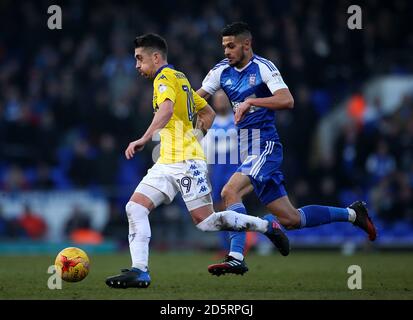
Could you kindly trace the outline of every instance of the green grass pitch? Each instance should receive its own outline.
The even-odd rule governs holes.
[[[47,286],[48,275],[47,270],[54,260],[53,256],[0,256],[0,299],[152,299],[156,300],[171,299],[220,299],[261,300],[328,299],[413,299],[413,253],[398,253],[378,252],[345,256],[337,252],[293,252],[287,257],[283,257],[275,252],[269,256],[248,255],[247,261],[250,271],[243,276],[229,275],[218,277],[210,275],[207,271],[207,265],[215,261],[212,253],[152,253],[150,259],[152,283],[148,289],[110,289],[104,283],[105,277],[118,273],[120,268],[130,266],[130,259],[127,253],[106,255],[98,254],[89,256],[91,260],[91,270],[87,278],[77,283],[64,283],[61,290],[50,290]],[[349,290],[346,283],[351,275],[347,272],[349,265],[359,265],[362,269],[362,290]]]

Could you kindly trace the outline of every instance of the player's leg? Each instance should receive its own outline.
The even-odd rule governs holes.
[[[261,201],[272,213],[278,217],[280,223],[287,229],[295,229],[307,227],[313,227],[334,222],[350,222],[366,231],[369,235],[370,240],[376,239],[376,232],[373,224],[368,215],[365,205],[361,202],[357,202],[351,205],[347,208],[342,208],[327,206],[311,205],[296,209],[289,200],[284,185],[284,178],[282,173],[279,169],[282,159],[282,145],[277,142],[268,142],[272,145],[271,152],[266,154],[265,161],[259,162],[259,166],[256,170],[252,170],[253,174],[249,176],[256,192]]]
[[[205,190],[209,193],[197,196],[190,199],[183,197],[189,212],[196,227],[202,231],[220,231],[224,230],[241,232],[246,231],[254,231],[264,233],[278,248],[280,243],[288,243],[288,239],[282,231],[274,216],[268,215],[262,219],[258,217],[250,216],[246,214],[241,214],[231,210],[222,211],[218,212],[214,212],[213,208],[211,195],[209,190]],[[195,194],[197,193],[190,190],[187,190],[188,193]],[[289,253],[281,251],[282,255],[287,255]]]
[[[261,219],[261,218],[237,213],[237,212],[229,210],[217,212],[214,212],[210,190],[208,186],[208,181],[197,190],[190,186],[195,186],[198,178],[194,179],[191,175],[176,180],[183,186],[188,186],[187,189],[181,187],[181,192],[186,205],[191,215],[193,221],[197,228],[203,231],[220,231],[224,230],[241,232],[244,231],[255,231],[263,233],[267,235],[274,232],[272,223],[273,219]],[[184,178],[185,180],[183,185],[182,181]]]
[[[212,196],[214,208],[215,211],[221,211],[225,210],[225,204],[221,196],[221,192],[224,186],[229,179],[231,175],[227,176],[228,174],[225,169],[218,165],[210,165],[209,168],[213,168],[209,170],[210,174],[210,180],[212,188],[211,194]],[[225,257],[228,253],[230,249],[230,239],[229,241],[230,231],[223,231],[218,233],[219,245],[219,250],[217,254],[217,258],[221,258]]]
[[[132,262],[132,267],[129,269],[122,269],[120,274],[106,278],[106,283],[109,287],[116,288],[128,288],[130,287],[145,288],[149,286],[151,281],[148,270],[149,244],[151,235],[151,231],[148,217],[149,213],[155,206],[149,198],[140,192],[135,192],[131,197],[125,208],[127,213],[129,228],[129,245]]]
[[[226,207],[227,208],[232,205],[237,203],[241,203],[244,196],[248,194],[253,191],[253,187],[251,183],[249,178],[245,175],[239,172],[235,172],[228,181],[223,188],[221,192],[221,196]]]
[[[271,179],[274,172],[280,166],[282,159],[282,146],[272,141],[263,141],[259,147],[259,150],[251,150],[252,155],[246,157],[237,171],[231,178],[223,189],[222,196],[225,201],[227,206],[227,210],[232,210],[245,214],[246,210],[242,203],[242,198],[254,189],[262,202],[268,198],[262,196],[263,191],[266,187],[267,181]],[[265,217],[271,220],[274,225],[278,235],[271,240],[279,250],[281,254],[285,256],[289,254],[290,247],[288,239],[283,232],[272,216],[269,215]],[[245,250],[245,235],[242,241],[236,242],[242,237],[234,233],[231,243],[231,255],[238,255],[242,260],[243,256],[239,254],[239,250],[242,254]],[[276,188],[270,192],[274,196],[271,200],[281,196],[280,191]]]
[[[246,239],[246,232],[222,231],[219,232],[221,247],[220,258],[222,254],[223,259],[222,263],[208,266],[208,271],[215,275],[220,275],[226,273],[243,274],[249,270],[243,259],[243,255]],[[231,178],[233,174],[223,171],[214,170],[211,176],[211,182],[213,189],[211,192],[215,211],[223,211],[227,208],[223,191],[225,186]],[[239,213],[246,214],[245,208],[240,206],[235,206],[231,209]],[[240,201],[236,199],[235,203]]]
[[[156,189],[148,185],[140,184],[125,207],[129,226],[129,245],[132,262],[131,268],[127,269],[122,269],[120,274],[106,278],[106,283],[109,287],[116,288],[128,288],[132,287],[141,288],[147,288],[151,281],[148,268],[149,250],[149,244],[151,235],[151,231],[148,216],[151,210],[152,210],[164,201],[165,195]]]
[[[221,194],[222,199],[225,205],[226,210],[231,210],[237,212],[241,214],[247,214],[246,208],[243,204],[242,200],[244,196],[251,192],[253,188],[248,178],[240,173],[236,171],[222,189]],[[231,231],[233,232],[229,232],[230,246],[229,256],[243,262],[244,257],[244,253],[246,241],[246,232],[235,232]]]
[[[204,161],[188,160],[186,168],[184,165],[179,175],[175,178],[176,187],[180,189],[183,198],[194,223],[200,230],[205,231],[258,231],[263,233],[269,237],[271,241],[279,241],[279,237],[287,238],[282,232],[278,225],[274,224],[275,217],[263,219],[242,214],[229,210],[218,212],[214,212],[212,201],[210,185],[208,180],[206,163]]]
[[[126,210],[129,227],[129,233],[128,235],[130,252],[132,261],[132,268],[136,268],[144,271],[148,271],[149,244],[151,236],[151,230],[148,216],[151,211],[164,201],[165,195],[151,186],[140,184],[126,205]]]
[[[266,206],[269,210],[271,212],[277,216],[279,221],[285,228],[290,229],[309,228],[334,222],[350,222],[364,230],[368,234],[371,241],[375,240],[376,236],[376,230],[372,221],[368,214],[365,203],[358,201],[354,203],[347,208],[341,208],[329,206],[311,205],[306,206],[296,209],[291,203],[287,195],[273,201]]]
[[[222,197],[226,205],[227,210],[232,210],[242,214],[247,214],[246,210],[242,202],[243,197],[253,191],[254,187],[249,176],[245,174],[249,172],[253,167],[248,160],[238,169],[246,173],[237,172],[233,175],[224,187],[222,191]],[[248,269],[245,263],[244,256],[246,241],[246,232],[230,232],[231,236],[230,252],[223,262],[208,266],[209,272],[218,276],[222,274],[229,273],[244,274],[238,270],[242,267],[245,273]],[[290,247],[288,239],[275,220],[271,215],[265,217],[270,220],[273,227],[273,233],[268,235],[273,243],[274,243],[282,255],[288,255]]]
[[[212,203],[207,203],[212,200],[209,194],[186,203],[196,227],[202,231],[207,231],[205,232],[227,230],[240,232],[243,231],[256,231],[264,234],[277,246],[278,237],[286,237],[282,232],[279,225],[275,220],[275,216],[269,215],[263,218],[255,217],[238,213],[234,211],[228,210],[214,213]]]
[[[232,210],[227,210],[219,212],[214,212],[212,201],[210,185],[207,174],[207,167],[205,161],[195,160],[189,160],[186,167],[182,167],[181,174],[176,179],[177,188],[181,191],[182,197],[191,215],[193,221],[201,231],[218,231],[222,230],[239,231],[258,231],[263,233],[267,232],[268,221],[259,218],[237,213]]]
[[[148,268],[149,250],[149,244],[151,236],[151,231],[148,216],[151,211],[165,201],[169,201],[175,194],[168,196],[168,181],[161,178],[162,172],[162,166],[158,166],[149,170],[147,174],[138,186],[125,207],[129,225],[129,245],[132,262],[131,269],[122,269],[121,274],[110,277],[106,279],[106,284],[111,287],[116,288],[127,288],[131,287],[144,288],[148,287],[151,281]]]
[[[229,243],[230,241],[229,253],[224,258],[222,262],[209,265],[208,270],[211,274],[219,276],[222,274],[240,274],[242,275],[249,270],[244,259],[244,255],[246,244],[246,232],[242,232],[228,231],[229,235]],[[241,214],[247,214],[246,209],[241,201],[243,197],[253,190],[248,178],[246,178],[239,173],[235,173],[230,178],[221,191],[221,196],[224,207],[220,210],[232,210]]]

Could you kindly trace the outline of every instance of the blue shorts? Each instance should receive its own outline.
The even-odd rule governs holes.
[[[266,205],[279,198],[287,195],[285,187],[284,177],[281,171],[279,170],[283,159],[283,152],[281,142],[268,140],[260,143],[260,146],[258,154],[250,154],[237,169],[237,172],[240,172],[248,176],[254,188],[254,190],[261,202]]]

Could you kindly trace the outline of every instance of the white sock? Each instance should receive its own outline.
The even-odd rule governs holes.
[[[149,210],[143,206],[135,202],[129,201],[126,205],[126,211],[129,223],[129,244],[132,261],[132,267],[137,268],[143,271],[147,271],[148,264],[149,248],[149,244],[151,235],[151,231],[148,216]]]
[[[243,254],[242,254],[238,252],[230,252],[229,255],[238,260],[241,260],[241,262],[244,258]]]
[[[196,225],[200,230],[205,231],[221,231],[225,230],[230,231],[257,231],[263,233],[267,232],[268,221],[260,218],[238,213],[237,212],[228,210],[228,211],[215,212],[213,213],[201,222]]]
[[[355,210],[351,208],[347,208],[347,209],[349,213],[349,221],[353,223],[354,223],[354,222],[356,218],[356,214]]]

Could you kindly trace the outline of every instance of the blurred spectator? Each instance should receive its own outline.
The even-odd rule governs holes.
[[[115,140],[113,136],[109,134],[104,134],[100,137],[99,148],[100,146],[98,155],[96,159],[96,167],[95,169],[97,182],[108,191],[110,191],[110,189],[114,184],[115,179],[119,169],[119,158],[120,154],[117,149],[115,144]]]
[[[79,205],[75,205],[72,212],[70,217],[66,222],[64,230],[68,238],[76,244],[100,244],[103,240],[101,233],[91,228],[91,222],[90,217]]]
[[[69,171],[69,175],[75,186],[80,187],[86,187],[90,185],[96,177],[95,174],[95,163],[91,151],[89,144],[86,140],[80,139],[75,141],[74,154]]]
[[[412,209],[413,199],[411,189],[412,189],[407,180],[403,175],[393,174],[381,180],[377,186],[372,189],[371,194],[371,198],[373,206],[379,217],[384,221],[390,223],[398,221],[408,218],[411,222],[412,214]]]
[[[171,248],[177,248],[185,242],[185,238],[187,233],[185,221],[188,217],[186,214],[186,208],[181,199],[175,199],[171,204],[166,207],[164,206],[160,206],[155,214],[151,218],[151,224],[153,227],[152,238],[156,239],[160,250],[167,250]]]
[[[39,162],[36,168],[36,174],[35,180],[33,184],[33,189],[42,190],[53,190],[55,187],[55,183],[52,178],[52,174],[50,166],[47,163],[43,162]]]
[[[5,238],[9,236],[10,228],[9,224],[10,224],[9,220],[4,216],[3,210],[1,206],[0,207],[0,239]]]
[[[67,236],[71,235],[73,231],[75,231],[79,229],[90,229],[91,225],[91,223],[89,215],[85,212],[82,209],[79,205],[75,205],[72,210],[72,212],[68,220],[66,221],[64,231]]]
[[[377,144],[377,148],[375,152],[369,155],[366,162],[366,170],[370,175],[372,184],[376,183],[393,172],[396,168],[396,163],[394,157],[389,153],[389,149],[387,143],[383,140],[379,140]]]
[[[311,192],[311,188],[310,187],[307,179],[299,179],[295,184],[293,190],[293,192],[291,192],[291,201],[296,207],[300,207],[305,205],[316,201],[313,197]]]
[[[30,239],[36,240],[44,238],[47,231],[47,225],[43,218],[39,214],[32,211],[31,207],[27,204],[25,204],[24,209],[21,215],[18,219],[18,224],[22,227],[26,234]]]
[[[76,244],[91,244],[95,245],[99,244],[103,242],[103,237],[100,232],[97,231],[92,229],[84,228],[86,229],[82,228],[81,229],[77,229],[71,232],[70,236],[70,240],[74,242]]]
[[[6,119],[8,111],[10,121],[6,123],[3,151],[5,154],[6,159],[15,164],[20,165],[29,165],[31,162],[33,157],[36,158],[39,154],[36,145],[36,118],[32,112],[30,106],[26,103],[22,103],[16,111],[8,110],[6,104]]]
[[[122,246],[128,246],[128,222],[126,217],[126,213],[117,206],[115,202],[111,202],[110,205],[109,218],[102,232],[105,237],[117,241]]]
[[[366,102],[362,94],[358,93],[352,96],[349,101],[347,107],[347,112],[351,119],[359,126],[361,126],[363,122],[363,117],[366,111]]]
[[[338,138],[335,147],[336,164],[338,171],[339,182],[341,187],[346,187],[351,185],[355,182],[360,182],[362,173],[360,171],[361,154],[360,149],[362,149],[358,136],[360,131],[353,122],[348,122],[345,126],[343,131]]]
[[[2,186],[1,184],[1,189],[8,192],[13,192],[24,191],[29,189],[29,184],[28,180],[23,171],[20,167],[16,165],[12,165],[5,170],[4,179]]]
[[[36,130],[36,143],[38,150],[38,159],[45,162],[49,164],[53,164],[56,162],[56,158],[55,151],[58,146],[59,141],[58,140],[59,137],[57,128],[56,127],[55,119],[53,113],[50,111],[44,111],[41,116],[39,125]]]
[[[378,121],[384,116],[384,112],[382,102],[380,98],[379,97],[375,97],[372,103],[366,105],[366,107],[365,111],[363,115],[363,120],[366,126],[377,126]]]
[[[318,203],[322,203],[331,206],[339,207],[340,206],[337,194],[336,181],[333,177],[329,176],[325,176],[321,178],[320,183],[318,194],[320,195],[319,200],[317,200]]]
[[[4,213],[3,208],[4,207],[0,206],[0,240],[3,239],[14,239],[26,236],[26,232],[20,224],[19,219],[17,218],[7,218]]]

